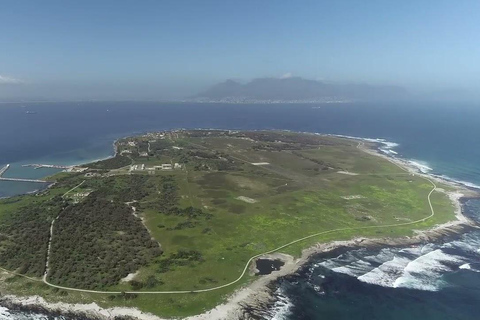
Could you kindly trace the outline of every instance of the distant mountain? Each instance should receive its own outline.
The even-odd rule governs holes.
[[[349,100],[384,100],[404,98],[407,96],[407,91],[403,87],[389,86],[374,86],[363,84],[338,84],[326,83],[321,81],[309,80],[298,77],[292,77],[283,79],[273,78],[261,78],[255,79],[245,84],[230,80],[220,83],[201,93],[192,98],[199,100],[226,101],[291,101],[322,101],[339,102]]]

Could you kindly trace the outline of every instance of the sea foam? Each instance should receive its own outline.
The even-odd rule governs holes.
[[[460,238],[443,244],[428,244],[419,246],[400,248],[384,248],[377,251],[367,251],[363,249],[349,251],[337,257],[328,259],[318,264],[335,272],[351,276],[365,283],[394,288],[406,288],[427,291],[437,291],[449,285],[442,276],[449,273],[453,273],[461,269],[466,269],[477,272],[477,266],[480,259],[480,251],[476,251],[480,243],[480,233],[476,232],[464,235]]]
[[[428,173],[432,171],[434,170],[429,166],[429,164],[423,161],[415,160],[407,160],[407,163],[418,170],[423,173]]]
[[[275,291],[277,299],[274,304],[271,310],[272,315],[271,319],[274,320],[283,320],[288,319],[288,317],[291,313],[291,308],[293,304],[288,297],[284,294],[283,293],[280,288]]]

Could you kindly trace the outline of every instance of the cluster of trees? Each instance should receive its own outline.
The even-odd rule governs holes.
[[[325,145],[338,145],[343,142],[333,140],[323,136],[304,134],[292,134],[276,131],[237,131],[213,130],[191,130],[184,133],[190,137],[220,137],[224,136],[228,137],[247,138],[261,142],[276,142],[281,141],[288,144],[298,144],[303,147]]]
[[[195,250],[180,250],[176,253],[172,254],[167,258],[161,259],[158,264],[158,269],[156,270],[160,273],[164,273],[172,270],[176,266],[190,266],[196,263],[200,263],[204,261],[202,255],[199,251]]]
[[[119,300],[125,300],[123,301],[133,300],[137,298],[138,296],[137,294],[133,293],[122,292],[121,294],[113,295],[109,295],[108,298],[110,301]],[[124,316],[117,316],[113,319],[118,320],[131,320],[131,318],[127,316],[123,317]]]
[[[148,152],[148,144],[149,144],[148,142],[143,140],[139,140],[138,142],[137,140],[137,147],[138,153],[145,152],[149,153]]]
[[[62,175],[58,176],[58,174],[55,178],[55,186],[59,188],[63,188],[70,189],[74,187],[80,183],[84,180],[84,173],[78,172],[80,173],[75,173],[71,172],[67,174],[62,176]],[[45,191],[45,195],[48,191],[48,190]]]
[[[237,135],[249,138],[256,141],[267,142],[276,142],[280,141],[284,143],[291,144],[299,144],[303,147],[325,145],[336,145],[340,143],[322,136],[306,134],[290,134],[281,132],[269,131],[254,131],[250,132],[242,132]]]
[[[207,220],[212,219],[213,215],[202,210],[202,209],[189,206],[185,208],[181,208],[174,206],[176,207],[172,207],[170,211],[165,214],[170,215],[183,216],[188,218],[189,219],[204,218]]]
[[[274,151],[293,150],[297,150],[302,149],[297,145],[293,144],[281,143],[259,143],[252,146],[252,150],[259,151]]]
[[[166,230],[180,230],[188,228],[192,228],[196,227],[198,223],[194,221],[189,220],[182,222],[178,223],[175,227],[171,228],[167,228]]]
[[[295,151],[291,153],[303,159],[308,160],[317,164],[321,167],[322,170],[328,170],[331,168],[340,170],[341,168],[338,167],[334,164],[318,159],[308,157],[299,152],[295,152]]]
[[[95,162],[88,165],[89,168],[96,169],[106,169],[104,170],[116,169],[124,167],[131,164],[132,160],[128,157],[120,155],[116,155],[115,157],[106,159],[104,160]]]
[[[200,218],[201,217],[206,219],[207,220],[211,219],[214,216],[211,214],[206,212],[199,208],[195,208],[195,207],[190,206],[188,207],[180,210],[180,211],[178,215],[185,216],[186,216],[191,219],[198,218]]]
[[[42,202],[39,200],[27,206],[18,207],[15,211],[3,213],[0,224],[0,260],[2,267],[24,274],[35,276],[42,276],[45,270],[45,264],[47,252],[51,221],[62,210],[63,202],[61,196],[57,196]]]
[[[168,176],[162,176],[159,199],[156,203],[157,208],[161,214],[178,216],[187,218],[186,220],[178,223],[176,226],[167,228],[165,229],[170,231],[174,230],[180,230],[188,228],[192,228],[197,227],[199,219],[209,220],[214,216],[210,213],[206,212],[200,208],[190,206],[183,208],[179,207],[179,199],[177,182],[172,174]],[[165,228],[166,225],[159,225],[158,228]]]
[[[150,289],[155,287],[164,283],[163,281],[157,279],[154,275],[149,275],[145,281],[132,280],[129,283],[134,291],[138,291],[144,288],[146,288]]]
[[[121,279],[145,265],[162,253],[158,242],[154,241],[139,219],[133,215],[130,208],[121,201],[102,199],[95,191],[81,203],[65,209],[55,223],[50,261],[50,267],[49,280],[56,284],[87,289],[99,289],[116,284]]]
[[[92,179],[87,181],[84,187],[97,190],[97,197],[112,198],[120,202],[139,201],[149,195],[155,187],[149,176],[143,175],[123,175],[121,176],[113,176],[101,179]]]
[[[223,171],[230,171],[237,170],[241,167],[235,162],[235,160],[228,155],[224,153],[216,151],[214,152],[203,150],[190,150],[185,153],[181,155],[181,163],[189,163],[193,164],[194,170],[199,171],[210,171],[214,170]]]
[[[197,162],[194,166],[194,170],[197,171],[210,171],[210,168],[206,163],[202,162]]]
[[[199,171],[230,171],[241,170],[241,166],[236,163],[233,159],[225,158],[223,159],[212,159],[200,161],[197,160],[194,166],[194,170]]]
[[[188,152],[188,156],[196,158],[209,159],[218,159],[219,157],[218,153],[211,152],[207,151],[199,150],[191,150],[189,151]]]
[[[229,135],[230,131],[224,130],[189,130],[186,134],[191,137],[213,137],[224,136]]]
[[[162,150],[171,148],[172,146],[172,142],[168,140],[162,139],[160,140],[156,140],[155,142],[151,142],[150,145],[150,149],[151,151],[156,153],[160,153]]]
[[[210,213],[206,213],[199,209],[195,209],[201,211],[201,214],[194,216],[187,217],[187,221],[179,222],[175,227],[167,228],[165,229],[170,231],[173,230],[181,230],[189,228],[195,228],[198,224],[199,226],[199,222],[198,218],[202,217],[206,219],[207,220],[212,219],[210,218],[214,216]],[[206,228],[207,231],[206,231],[202,233],[207,233],[212,230],[210,228]],[[159,225],[159,228],[165,228],[165,226],[163,225]],[[181,209],[182,211],[193,207],[189,207],[186,209]],[[179,214],[182,215],[184,214]]]
[[[162,213],[167,215],[174,214],[179,210],[177,206],[179,198],[178,193],[178,188],[177,184],[173,175],[163,176],[161,180],[161,189],[159,199],[159,211]]]

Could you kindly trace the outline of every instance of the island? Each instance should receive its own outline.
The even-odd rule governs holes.
[[[376,142],[335,136],[282,131],[174,130],[123,138],[115,141],[115,155],[107,159],[79,166],[46,178],[51,184],[46,190],[0,200],[0,301],[18,306],[38,306],[50,311],[84,314],[90,318],[149,319],[203,315],[195,319],[232,318],[246,299],[262,299],[269,281],[295,271],[312,254],[346,243],[361,245],[370,241],[420,241],[424,230],[450,230],[467,226],[470,222],[461,215],[458,199],[460,187],[415,171],[400,161],[378,154]]]

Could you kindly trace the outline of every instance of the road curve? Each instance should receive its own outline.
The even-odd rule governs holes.
[[[271,250],[252,256],[246,263],[242,272],[237,279],[225,284],[210,288],[203,289],[189,290],[163,291],[109,291],[91,290],[67,287],[56,285],[49,282],[44,275],[43,279],[36,279],[10,271],[0,267],[4,271],[26,278],[33,281],[42,282],[51,287],[69,291],[104,294],[121,294],[125,293],[134,294],[177,294],[198,293],[214,291],[231,286],[239,282],[243,278],[247,271],[251,262],[258,257],[268,254],[273,253],[292,245],[306,240],[312,238],[322,235],[343,231],[389,228],[412,225],[425,221],[433,217],[435,213],[431,200],[431,195],[437,188],[436,184],[429,178],[423,175],[418,176],[422,178],[430,183],[433,188],[427,195],[427,199],[430,209],[430,215],[424,218],[414,221],[395,224],[349,228],[339,228],[320,232],[303,237],[290,242]],[[409,171],[393,161],[386,159],[408,173]],[[364,142],[360,142],[357,147],[358,148],[364,151],[361,147]]]

